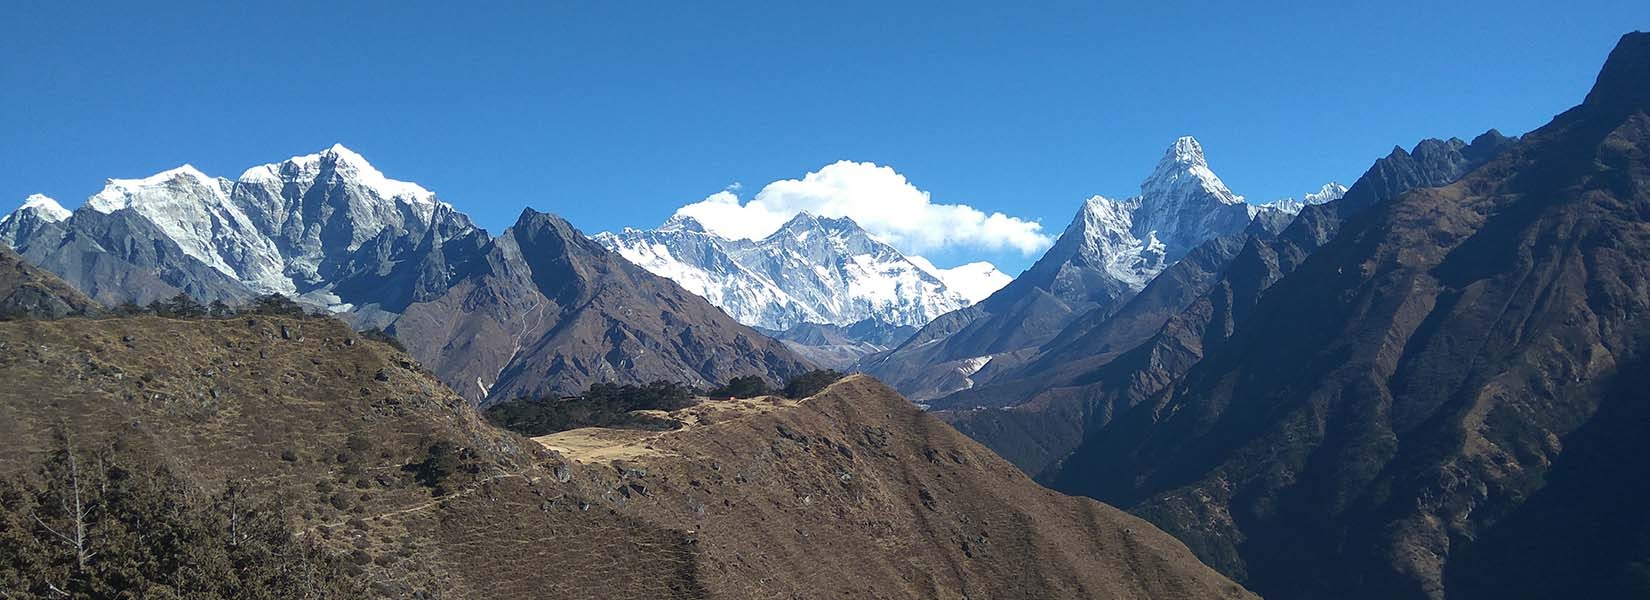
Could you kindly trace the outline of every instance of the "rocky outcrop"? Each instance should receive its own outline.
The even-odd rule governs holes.
[[[28,264],[8,247],[0,244],[0,320],[33,319],[54,319],[75,316],[91,316],[103,312],[97,303],[49,273]]]

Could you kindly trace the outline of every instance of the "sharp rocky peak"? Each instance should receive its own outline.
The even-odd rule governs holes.
[[[1650,33],[1635,31],[1622,36],[1602,67],[1593,87],[1582,104],[1582,108],[1606,117],[1621,117],[1635,112],[1650,112]]]
[[[1147,204],[1167,201],[1172,202],[1186,199],[1189,195],[1198,194],[1211,196],[1220,203],[1230,205],[1243,203],[1242,197],[1231,192],[1209,167],[1202,145],[1192,136],[1182,136],[1173,142],[1159,161],[1153,172],[1141,185],[1141,202]]]
[[[1159,171],[1167,167],[1200,165],[1207,166],[1202,146],[1193,136],[1181,136],[1175,140],[1167,150],[1159,163]]]

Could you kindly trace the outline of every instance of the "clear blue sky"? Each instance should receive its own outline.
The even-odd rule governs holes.
[[[233,177],[246,167],[345,142],[392,177],[419,181],[497,233],[525,206],[561,213],[587,232],[659,223],[677,207],[740,181],[748,190],[846,158],[890,165],[941,201],[1042,220],[1055,234],[1089,194],[1129,195],[1174,136],[1191,133],[1204,142],[1214,168],[1234,190],[1256,201],[1300,194],[1331,178],[1348,184],[1381,154],[1427,136],[1470,136],[1491,127],[1520,134],[1579,101],[1619,34],[1650,27],[1650,5],[1641,0],[1560,2],[1506,1],[1339,3],[1198,2],[968,3],[940,2],[539,2],[484,8],[431,3],[263,2],[254,7],[222,8],[216,3],[23,2],[10,4],[0,25],[0,204],[8,208],[37,191],[76,206],[108,177],[138,177],[188,162],[211,174]],[[1012,274],[1035,257],[988,255]],[[931,256],[944,265],[979,253],[954,250]]]

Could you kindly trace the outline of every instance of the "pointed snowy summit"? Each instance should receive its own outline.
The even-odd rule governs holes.
[[[1183,198],[1190,194],[1201,193],[1211,196],[1221,203],[1230,205],[1242,203],[1242,197],[1233,193],[1209,167],[1202,145],[1193,136],[1182,136],[1174,141],[1165,152],[1152,173],[1141,185],[1141,197],[1148,202],[1159,199],[1173,200]]]

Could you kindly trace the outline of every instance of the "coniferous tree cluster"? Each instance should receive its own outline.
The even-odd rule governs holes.
[[[706,394],[712,398],[751,398],[769,394],[771,391],[766,381],[758,375],[735,377],[726,384],[711,390]]]
[[[220,494],[208,495],[193,487],[165,466],[116,444],[95,452],[82,451],[62,439],[58,448],[42,461],[33,476],[0,480],[0,589],[32,598],[319,598],[354,597],[365,591],[360,578],[344,558],[295,533],[281,501],[253,496],[243,483],[230,482]]]
[[[497,425],[530,436],[543,435],[583,427],[612,427],[663,430],[680,426],[676,421],[632,413],[641,410],[675,410],[691,406],[697,393],[690,386],[664,381],[657,381],[644,385],[596,383],[585,393],[574,397],[543,397],[519,399],[502,403],[486,409],[486,416]]]
[[[833,383],[843,378],[846,374],[830,369],[820,369],[807,372],[797,376],[788,381],[781,392],[786,398],[799,399],[815,395]]]
[[[151,315],[172,318],[225,318],[243,315],[256,315],[302,317],[308,314],[301,304],[281,294],[269,294],[258,297],[247,303],[237,306],[232,306],[220,300],[215,300],[208,304],[202,304],[187,293],[180,293],[170,298],[154,301],[146,306],[127,302],[115,308],[112,313],[119,316],[130,316]]]

